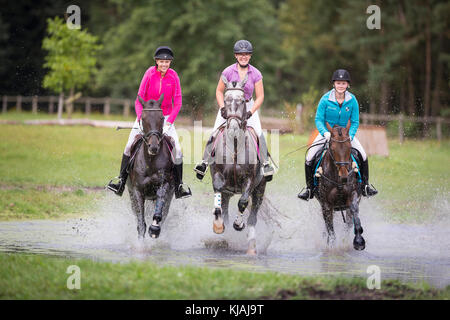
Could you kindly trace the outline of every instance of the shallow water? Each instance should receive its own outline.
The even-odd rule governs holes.
[[[434,209],[440,212],[439,223],[421,224],[395,224],[384,221],[382,209],[377,206],[376,199],[362,199],[360,213],[366,244],[365,251],[355,251],[352,246],[353,235],[346,232],[340,213],[336,215],[334,220],[337,239],[333,247],[329,248],[324,237],[325,228],[317,201],[304,202],[296,199],[287,199],[282,195],[268,197],[282,214],[273,213],[280,226],[260,216],[257,226],[257,257],[250,257],[245,254],[247,246],[247,227],[241,232],[235,231],[230,224],[223,235],[215,235],[212,230],[212,195],[204,193],[211,205],[206,205],[193,198],[173,201],[169,216],[163,225],[160,239],[145,238],[144,242],[138,242],[135,219],[129,207],[129,200],[127,195],[120,199],[108,193],[98,206],[98,210],[88,218],[61,220],[38,220],[19,222],[0,222],[0,251],[51,255],[67,257],[80,257],[106,261],[123,262],[134,260],[145,260],[161,265],[190,265],[258,271],[273,271],[304,275],[335,275],[368,277],[367,268],[373,264],[381,268],[381,279],[393,278],[411,282],[423,281],[440,288],[450,285],[450,238],[449,234],[450,218],[449,205],[445,197],[434,200]],[[230,203],[232,221],[237,211],[237,196]]]

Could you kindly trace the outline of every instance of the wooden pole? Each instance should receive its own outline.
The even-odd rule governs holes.
[[[110,99],[108,96],[105,100],[104,107],[104,115],[108,116],[110,113]]]
[[[16,101],[16,106],[17,112],[21,112],[22,110],[22,96],[18,95],[20,96],[17,96]]]
[[[130,104],[130,100],[127,99],[126,101],[125,99],[123,114],[124,117],[128,117],[129,115]]]
[[[49,114],[53,114],[54,112],[54,96],[50,96],[49,99]]]
[[[404,141],[404,118],[403,114],[400,114],[398,118],[399,124],[399,141],[401,145]]]
[[[2,101],[2,113],[6,113],[7,111],[7,102],[8,98],[7,96],[3,96]]]
[[[91,113],[91,101],[88,97],[86,100],[85,107],[85,113],[86,115],[90,115]]]
[[[437,138],[438,141],[441,141],[442,137],[442,117],[438,117],[436,122]]]
[[[33,114],[37,114],[38,108],[38,96],[36,95],[35,94],[32,98],[32,112]]]

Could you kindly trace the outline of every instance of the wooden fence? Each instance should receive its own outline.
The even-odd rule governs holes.
[[[436,136],[438,140],[442,140],[442,125],[450,125],[450,119],[441,117],[415,117],[405,116],[401,114],[397,115],[385,115],[361,113],[360,116],[360,122],[363,124],[369,124],[377,122],[384,122],[398,121],[398,135],[400,142],[404,142],[405,132],[405,122],[419,122],[425,124],[436,124]],[[38,111],[38,105],[44,103],[48,104],[48,112],[52,114],[56,111],[54,106],[57,106],[59,96],[2,96],[2,113],[6,113],[8,109],[8,104],[14,105],[17,111],[22,111],[22,103],[31,103],[31,111],[36,114]],[[92,110],[92,105],[101,105],[104,114],[108,116],[111,112],[111,104],[121,105],[123,116],[128,117],[130,113],[130,109],[133,104],[134,107],[134,100],[105,97],[100,98],[88,97],[81,97],[72,102],[75,104],[84,104],[84,109],[86,114],[90,114]]]

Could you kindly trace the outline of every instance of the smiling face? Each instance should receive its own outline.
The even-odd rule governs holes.
[[[168,60],[156,59],[157,69],[160,72],[164,74],[165,74],[170,67],[172,60]]]
[[[247,66],[251,58],[251,54],[249,53],[238,53],[234,55],[236,56],[235,57],[238,62],[240,66]]]
[[[334,81],[334,87],[337,92],[341,94],[345,92],[347,90],[348,86],[348,82],[346,81]]]

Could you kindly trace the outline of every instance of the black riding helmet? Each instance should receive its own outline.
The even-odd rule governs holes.
[[[172,50],[170,47],[166,46],[161,46],[157,48],[154,55],[154,59],[168,60],[172,60],[174,59],[174,55]]]
[[[253,48],[251,43],[247,40],[240,40],[236,42],[234,46],[234,53],[251,53],[253,52]]]
[[[339,69],[335,71],[334,72],[332,76],[332,82],[337,81],[347,81],[350,85],[351,80],[350,75],[348,71],[344,69]]]

